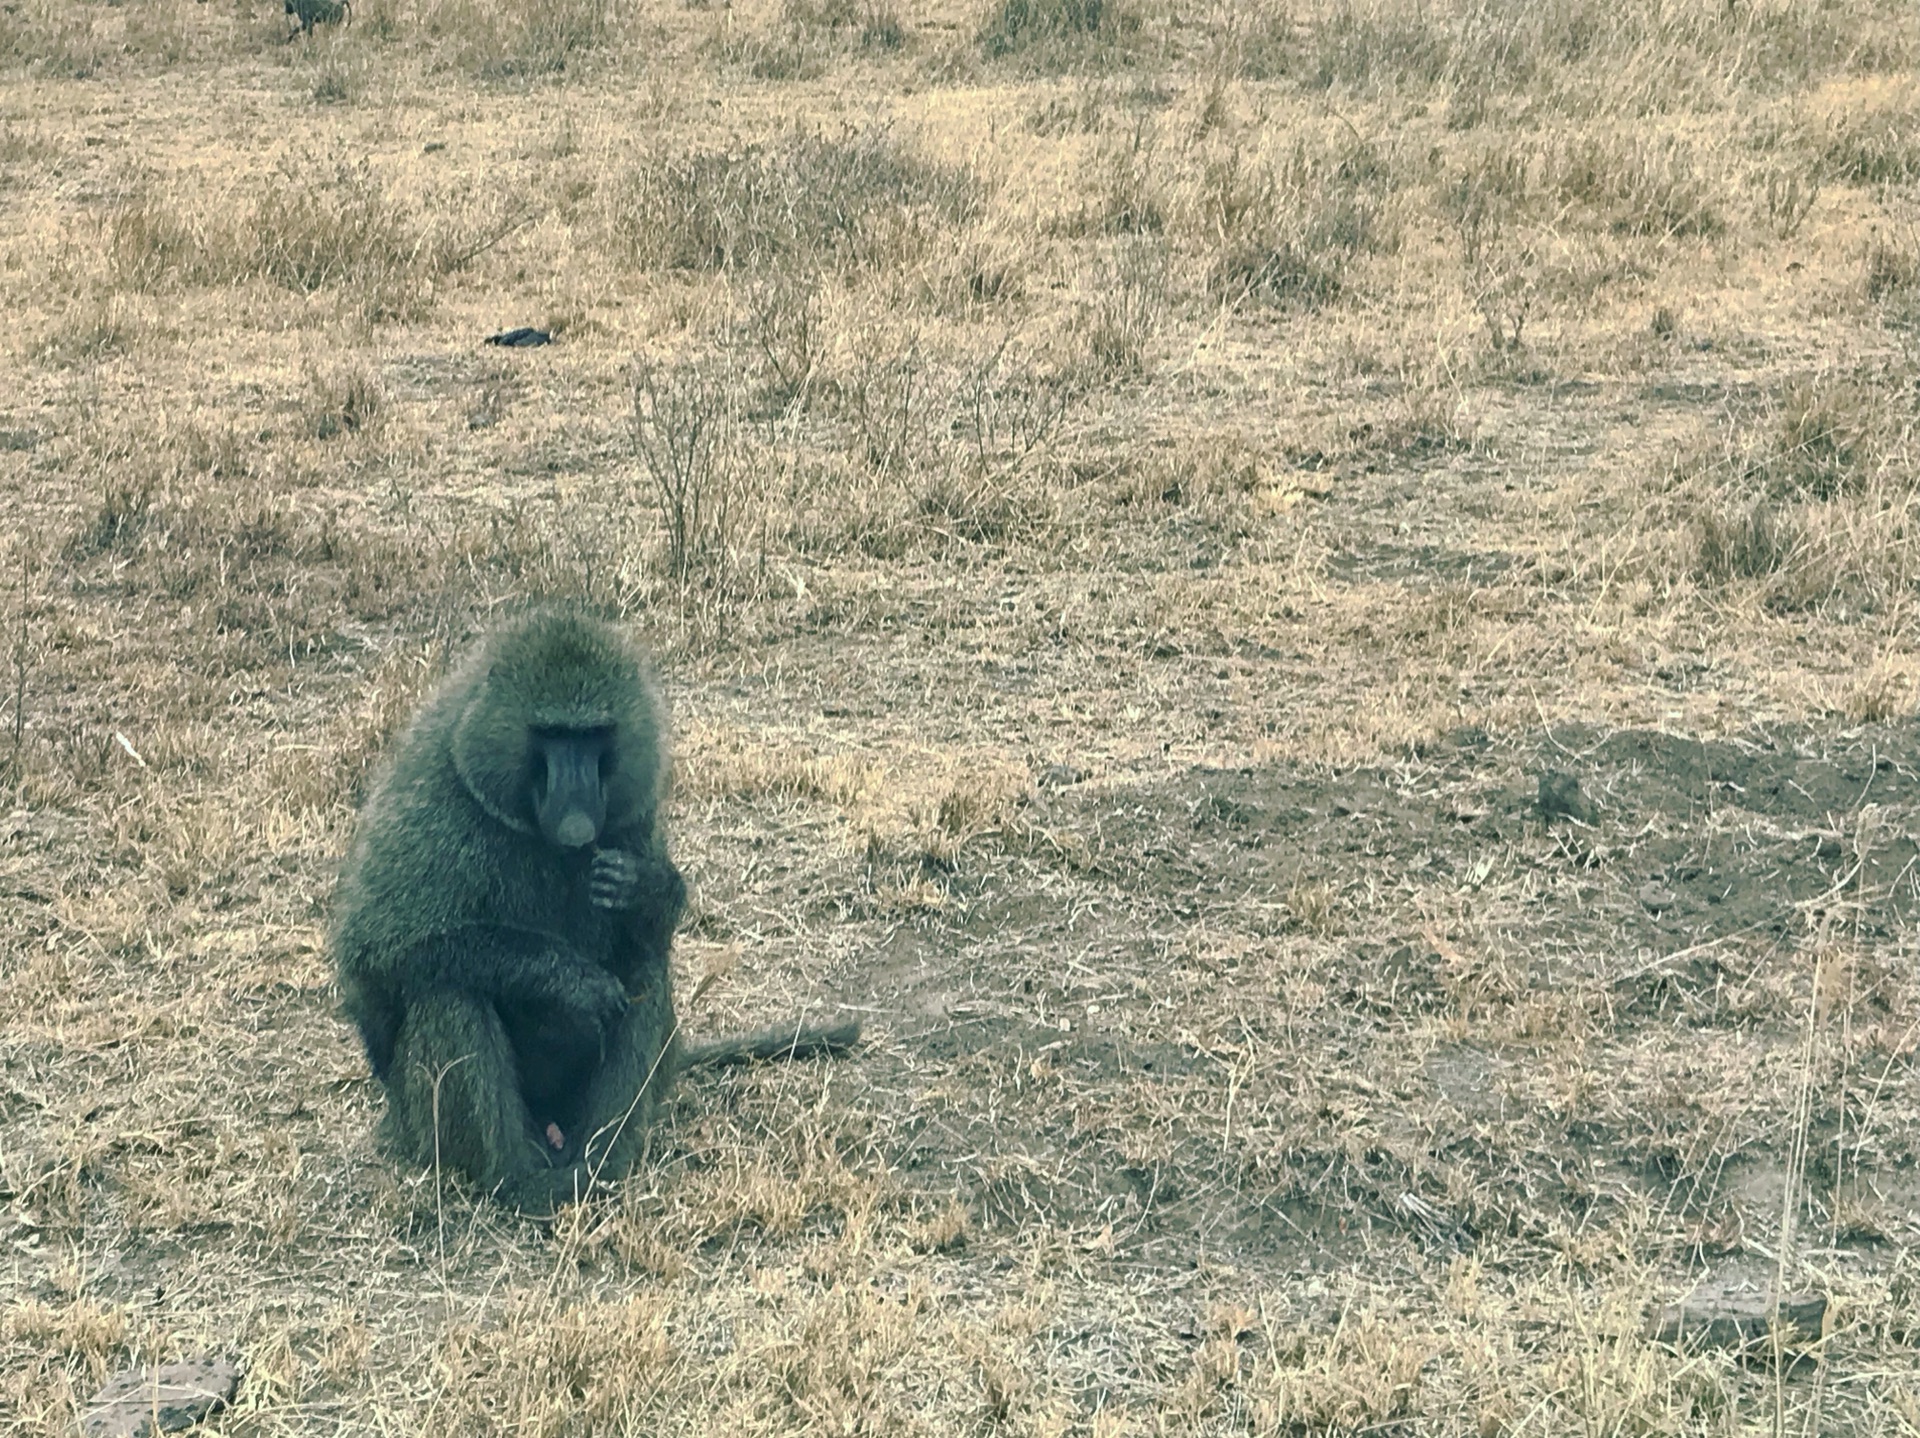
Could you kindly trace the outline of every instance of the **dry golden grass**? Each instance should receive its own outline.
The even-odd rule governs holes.
[[[1907,0],[1339,0],[1175,6],[1165,0],[370,0],[294,39],[277,4],[23,0],[0,15],[0,262],[8,385],[0,404],[0,1427],[52,1435],[115,1369],[215,1349],[247,1359],[233,1433],[1898,1434],[1920,1432],[1920,889],[1920,41]],[[661,655],[680,741],[673,833],[695,897],[679,953],[701,1033],[843,1003],[867,1015],[872,1042],[845,1061],[694,1079],[625,1187],[539,1229],[376,1153],[377,1091],[333,1007],[325,906],[362,782],[385,740],[465,637],[528,595],[577,596],[629,619]],[[1641,1320],[1709,1274],[1829,1292],[1834,1321],[1819,1361],[1788,1370],[1652,1345]],[[1592,812],[1549,824],[1531,803],[1542,770],[1580,776]],[[554,331],[547,349],[482,349],[482,336],[524,323]]]

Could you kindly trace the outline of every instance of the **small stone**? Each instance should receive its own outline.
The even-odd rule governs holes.
[[[1674,892],[1657,881],[1649,878],[1638,890],[1638,898],[1640,903],[1651,912],[1658,913],[1673,906],[1676,901]]]
[[[90,1399],[80,1425],[85,1438],[151,1438],[155,1434],[188,1428],[230,1404],[238,1388],[241,1373],[235,1361],[221,1357],[208,1357],[124,1372],[113,1378]]]

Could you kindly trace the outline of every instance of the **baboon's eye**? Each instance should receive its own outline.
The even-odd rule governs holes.
[[[598,759],[598,771],[600,780],[603,784],[608,781],[615,767],[615,754],[610,746],[601,750]]]

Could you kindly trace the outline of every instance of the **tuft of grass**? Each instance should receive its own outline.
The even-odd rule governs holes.
[[[649,267],[696,270],[730,270],[789,263],[850,269],[910,263],[934,243],[935,237],[971,220],[980,189],[970,172],[927,159],[887,128],[831,136],[797,131],[778,142],[708,150],[658,161],[635,174],[615,203],[612,224],[619,241],[636,262]]]
[[[786,81],[815,78],[825,73],[835,59],[856,51],[882,55],[900,50],[907,44],[908,30],[891,0],[787,0],[776,23],[764,33],[734,29],[730,19],[713,41],[712,51],[723,64],[744,66],[756,79]]]
[[[1168,301],[1168,260],[1164,246],[1146,239],[1123,244],[1098,260],[1090,273],[1086,298],[1075,315],[1074,326],[1094,376],[1100,379],[1137,377],[1149,371],[1148,349],[1165,315]]]
[[[1253,302],[1287,308],[1313,309],[1337,299],[1346,289],[1354,261],[1365,254],[1391,249],[1396,241],[1391,228],[1383,222],[1384,166],[1372,147],[1363,145],[1337,157],[1312,153],[1304,145],[1276,164],[1250,159],[1238,148],[1223,149],[1207,162],[1201,176],[1194,224],[1213,248],[1208,277],[1209,289],[1228,303]]]
[[[1135,8],[1115,0],[998,0],[983,18],[976,37],[980,50],[990,59],[1016,56],[1065,64],[1071,56],[1113,46],[1113,42],[1140,29],[1141,18]]]
[[[1293,74],[1310,86],[1378,96],[1449,91],[1460,129],[1480,124],[1491,97],[1522,96],[1531,107],[1587,118],[1594,114],[1670,112],[1742,92],[1766,93],[1859,65],[1863,59],[1858,20],[1839,7],[1807,8],[1762,0],[1731,19],[1722,5],[1703,0],[1664,6],[1618,7],[1601,0],[1566,0],[1542,6],[1483,0],[1356,0],[1320,8],[1297,27],[1266,20],[1240,46],[1260,74]],[[1870,63],[1902,63],[1897,54],[1872,57]]]
[[[418,207],[389,188],[365,161],[310,173],[287,163],[247,202],[225,197],[170,195],[148,187],[137,187],[108,212],[104,248],[110,274],[122,288],[157,293],[184,287],[233,285],[257,278],[303,295],[336,291],[371,321],[418,319],[433,306],[435,280],[457,270],[516,228],[518,218],[497,219],[479,238],[436,215],[434,200]]]
[[[1920,179],[1920,104],[1903,108],[1844,112],[1829,121],[1820,146],[1820,159],[1826,176],[1834,182],[1865,186],[1906,184]]]
[[[1136,124],[1126,137],[1100,144],[1089,153],[1079,191],[1084,198],[1070,219],[1060,227],[1064,233],[1081,236],[1097,234],[1157,234],[1166,227],[1170,205],[1165,189],[1154,172],[1155,142],[1151,127],[1144,123]]]
[[[426,34],[440,41],[453,64],[485,80],[504,81],[536,79],[561,74],[610,43],[615,33],[615,0],[430,0],[422,18]]]
[[[1591,207],[1616,234],[1662,239],[1712,236],[1726,228],[1719,202],[1692,145],[1681,138],[1637,136],[1629,139],[1591,138],[1568,143],[1550,157],[1550,184],[1564,200]]]
[[[1693,519],[1694,573],[1704,583],[1717,585],[1733,581],[1766,579],[1786,569],[1804,549],[1805,537],[1795,517],[1774,502],[1763,498],[1743,501],[1735,499],[1700,506]]]
[[[387,409],[384,389],[377,373],[363,367],[342,367],[323,371],[309,371],[308,392],[303,405],[303,419],[308,433],[322,441],[344,434],[372,431],[384,417]]]
[[[1920,228],[1909,228],[1906,234],[1891,236],[1877,235],[1870,242],[1865,259],[1864,291],[1868,300],[1876,303],[1899,300],[1920,293]]]

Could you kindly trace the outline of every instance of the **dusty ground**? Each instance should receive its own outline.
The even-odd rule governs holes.
[[[1228,5],[798,1],[719,8],[594,0],[374,0],[296,40],[267,4],[26,0],[0,10],[0,539],[0,1235],[0,1427],[63,1434],[103,1378],[133,1363],[224,1351],[249,1365],[228,1433],[1900,1434],[1920,1431],[1920,942],[1920,85],[1911,15],[1895,0]],[[326,901],[368,765],[459,642],[531,595],[580,597],[627,619],[658,653],[679,732],[674,841],[695,895],[680,951],[695,1032],[851,1007],[871,1040],[848,1060],[690,1079],[642,1172],[545,1229],[383,1161],[372,1141],[380,1097],[333,1006]],[[1797,1366],[1667,1350],[1643,1335],[1648,1311],[1697,1286],[1829,1295],[1826,1343]],[[553,330],[548,348],[486,349],[485,334],[525,323]]]

